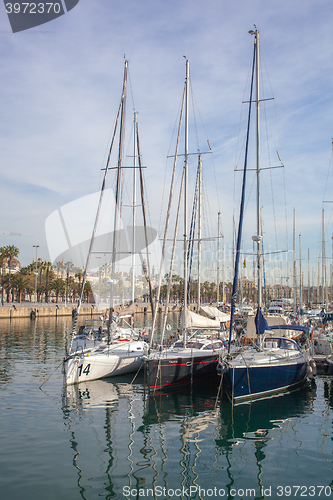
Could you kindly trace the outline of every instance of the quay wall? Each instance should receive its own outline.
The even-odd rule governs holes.
[[[7,303],[1,306],[0,307],[0,319],[30,318],[41,317],[49,317],[72,316],[77,304],[72,304],[65,306],[61,304],[47,304],[43,303],[37,304],[29,304]],[[100,316],[105,314],[109,311],[105,308],[103,309],[99,309],[93,304],[86,304],[81,306],[79,315],[87,317]],[[151,308],[149,304],[135,304],[135,307],[130,311],[136,313],[151,313]],[[171,306],[169,310],[176,312],[180,311],[180,306]],[[128,311],[118,306],[114,308],[116,313],[121,310],[122,314]]]

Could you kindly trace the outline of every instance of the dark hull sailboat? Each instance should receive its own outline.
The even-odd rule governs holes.
[[[237,402],[259,398],[286,391],[303,383],[306,378],[309,359],[307,354],[301,350],[295,341],[282,337],[273,337],[267,336],[264,341],[262,349],[249,348],[245,349],[234,358],[229,360],[225,363],[221,362],[220,369],[223,374],[223,382],[229,396],[232,401]]]
[[[263,258],[262,235],[260,189],[260,159],[259,106],[260,102],[259,93],[259,33],[257,29],[249,32],[255,36],[250,97],[249,104],[248,120],[240,214],[238,230],[234,278],[232,295],[229,346],[229,353],[220,359],[218,370],[223,378],[223,383],[232,402],[250,400],[285,391],[304,382],[307,376],[307,370],[310,360],[306,351],[302,350],[294,340],[275,336],[269,327],[261,311],[262,299],[262,278]],[[230,352],[231,337],[237,292],[239,264],[241,247],[245,194],[251,108],[252,102],[256,102],[257,114],[257,121],[256,125],[257,135],[256,175],[257,179],[257,234],[251,238],[257,246],[258,306],[255,322],[258,341],[253,347],[246,347],[234,356]],[[256,96],[254,101],[252,95],[255,73],[256,75]]]
[[[191,384],[209,379],[210,385],[214,380],[218,381],[217,373],[218,355],[218,351],[199,350],[190,348],[182,349],[173,348],[162,353],[158,353],[154,356],[150,356],[147,362],[148,383],[150,391],[154,392],[160,390]]]
[[[217,379],[218,352],[224,348],[223,342],[218,338],[220,326],[220,322],[212,320],[189,311],[187,306],[188,302],[189,264],[190,247],[193,242],[193,234],[188,233],[187,214],[187,206],[188,194],[187,189],[188,167],[188,138],[189,76],[189,63],[186,59],[186,74],[179,128],[175,158],[177,158],[178,144],[183,108],[185,102],[185,157],[179,197],[173,248],[169,274],[170,279],[173,274],[173,260],[175,249],[180,210],[181,192],[184,188],[184,270],[183,285],[183,309],[181,317],[182,340],[177,341],[172,347],[153,352],[146,357],[146,366],[148,377],[148,386],[151,391],[163,390],[197,382],[201,380],[213,380]],[[170,289],[170,281],[166,299],[166,308],[164,312],[164,324],[165,326]],[[152,347],[152,341],[157,308],[155,308],[155,317],[153,321],[151,341]],[[164,242],[165,247],[168,223],[166,223]],[[201,157],[199,153],[199,160],[198,171],[200,171],[201,163]],[[169,199],[168,218],[170,213],[171,195]],[[189,334],[192,330],[197,331],[191,338]],[[159,288],[156,297],[157,304],[159,299]],[[161,345],[163,345],[163,329]],[[173,189],[171,187],[170,196]]]

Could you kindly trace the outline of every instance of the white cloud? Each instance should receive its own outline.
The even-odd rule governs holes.
[[[58,206],[98,190],[121,93],[124,53],[128,59],[135,106],[139,114],[140,133],[150,210],[154,228],[159,224],[165,164],[171,138],[181,97],[185,73],[183,54],[190,59],[192,84],[201,117],[197,113],[198,129],[202,117],[207,135],[214,152],[215,175],[210,164],[205,175],[212,216],[217,218],[216,188],[219,194],[225,234],[231,240],[233,211],[238,212],[239,189],[237,185],[234,210],[233,181],[241,101],[248,98],[244,91],[253,49],[253,38],[247,33],[256,22],[260,30],[261,46],[275,99],[268,114],[274,119],[275,105],[280,129],[272,128],[276,146],[271,151],[271,162],[276,162],[276,147],[284,161],[289,221],[294,207],[305,247],[317,248],[316,219],[319,227],[332,138],[332,105],[331,92],[333,76],[332,9],[328,0],[250,2],[240,0],[231,4],[217,0],[189,1],[104,2],[100,0],[81,0],[75,9],[50,24],[12,35],[5,15],[0,20],[0,75],[0,142],[2,177],[6,180],[2,197],[3,231],[33,232],[41,246],[38,250],[48,259],[44,231],[44,221]],[[26,263],[31,261],[30,244],[20,242],[21,260]],[[283,181],[278,182],[280,212],[284,215]],[[131,123],[132,98],[129,92],[127,123]],[[199,147],[207,147],[205,134]],[[265,94],[272,92],[266,79]],[[240,183],[241,175],[237,173],[236,180]],[[190,147],[197,147],[194,140]]]

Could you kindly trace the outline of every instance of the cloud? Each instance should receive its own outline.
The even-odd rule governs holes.
[[[222,3],[216,0],[171,2],[104,2],[100,0],[81,0],[75,9],[46,26],[15,34],[8,33],[8,19],[0,20],[1,41],[0,52],[1,105],[0,142],[2,172],[6,172],[6,192],[2,199],[2,212],[6,214],[4,231],[31,232],[45,244],[44,222],[50,213],[60,205],[98,190],[121,93],[124,53],[129,60],[130,82],[128,105],[127,126],[131,128],[133,103],[138,112],[143,162],[148,167],[145,172],[147,193],[152,225],[157,228],[160,224],[161,200],[166,200],[170,171],[165,175],[166,155],[174,153],[170,143],[179,107],[185,77],[184,54],[189,58],[192,84],[198,108],[196,112],[200,149],[206,148],[208,138],[214,152],[214,170],[212,162],[205,172],[212,221],[207,223],[214,230],[218,208],[222,209],[224,234],[232,241],[232,215],[238,211],[240,174],[235,175],[237,184],[234,197],[233,192],[235,158],[238,153],[241,165],[244,122],[238,139],[242,101],[248,98],[246,88],[253,48],[253,38],[248,33],[255,22],[259,27],[263,59],[262,64],[265,95],[274,94],[274,103],[267,102],[270,135],[275,141],[271,151],[271,163],[276,163],[276,148],[285,163],[285,181],[289,220],[294,206],[305,245],[312,246],[316,217],[320,225],[321,205],[331,146],[332,128],[332,15],[330,3],[326,0],[282,3],[278,1]],[[284,213],[283,179],[276,180],[280,201],[279,212]],[[192,127],[190,149],[197,150],[197,140]],[[26,248],[21,259],[28,264],[32,257]],[[38,250],[47,258],[46,245]],[[271,126],[277,114],[279,127]],[[303,214],[310,211],[312,216],[303,219]],[[267,66],[269,80],[264,72]]]

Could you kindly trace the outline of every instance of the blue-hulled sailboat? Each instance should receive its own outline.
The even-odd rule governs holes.
[[[234,276],[231,307],[230,332],[228,354],[220,358],[218,370],[223,378],[223,383],[232,402],[244,401],[266,396],[288,390],[306,380],[309,356],[295,341],[281,336],[273,335],[262,312],[262,244],[261,221],[260,182],[260,130],[259,126],[260,108],[259,85],[259,33],[256,29],[249,32],[254,36],[254,47],[248,117],[247,132],[240,211],[235,262]],[[256,125],[257,145],[256,166],[257,188],[257,234],[251,238],[257,246],[258,305],[255,322],[256,326],[257,340],[253,346],[244,348],[234,354],[230,352],[237,293],[245,198],[245,191],[247,171],[247,162],[252,103],[256,103]],[[255,82],[256,86],[256,94],[254,101],[252,97]]]

